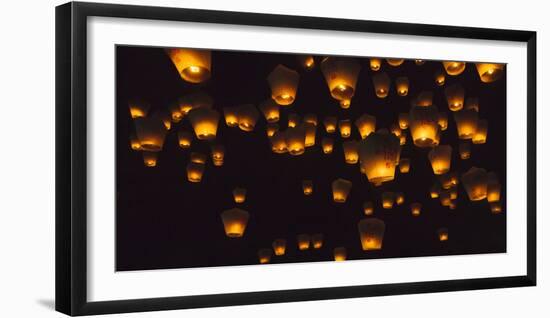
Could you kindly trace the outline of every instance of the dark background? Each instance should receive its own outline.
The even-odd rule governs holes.
[[[408,97],[398,97],[392,82],[390,96],[379,100],[374,94],[368,58],[359,59],[362,67],[350,109],[344,110],[331,96],[319,67],[320,57],[316,57],[315,69],[307,71],[300,66],[295,55],[222,51],[212,51],[212,78],[198,85],[183,81],[162,48],[117,46],[116,152],[116,270],[132,270],[258,264],[258,248],[270,247],[274,239],[285,238],[288,242],[285,256],[273,256],[271,263],[333,261],[333,247],[342,246],[347,248],[348,259],[359,259],[506,252],[505,172],[506,162],[506,76],[491,84],[481,83],[473,63],[468,63],[465,71],[455,78],[447,75],[445,86],[437,87],[432,76],[442,62],[428,61],[420,67],[408,59],[400,67],[391,67],[384,61],[382,68],[393,80],[399,76],[408,76],[410,84]],[[332,115],[353,121],[365,112],[377,117],[377,129],[396,123],[398,112],[409,112],[409,100],[422,90],[434,90],[434,104],[449,115],[449,128],[442,133],[441,143],[453,146],[452,171],[464,172],[474,165],[497,173],[503,186],[501,198],[504,212],[493,216],[486,201],[470,202],[463,186],[459,185],[458,209],[454,210],[441,206],[439,199],[430,199],[428,190],[435,180],[427,155],[429,150],[414,146],[407,129],[408,139],[400,157],[411,158],[411,172],[402,175],[396,170],[396,180],[375,188],[359,170],[359,166],[344,163],[339,133],[330,135],[336,139],[332,155],[324,155],[320,147],[321,138],[326,135],[322,121],[325,116]],[[214,98],[214,108],[222,114],[216,140],[226,146],[226,153],[223,167],[212,166],[209,144],[195,138],[191,149],[183,150],[178,146],[177,131],[182,128],[193,131],[187,119],[172,125],[155,168],[145,168],[141,152],[130,150],[129,137],[134,130],[127,103],[129,99],[139,98],[149,101],[153,106],[149,113],[166,109],[180,97],[201,88]],[[301,73],[297,97],[292,107],[281,107],[280,126],[284,129],[288,112],[318,114],[317,145],[306,149],[306,153],[297,157],[272,153],[265,131],[265,121],[262,114],[253,133],[225,126],[222,107],[251,103],[256,105],[271,95],[266,77],[280,63]],[[472,157],[466,161],[459,158],[456,126],[443,94],[444,87],[458,81],[464,86],[467,97],[478,97],[480,101],[480,117],[489,120],[488,143],[472,146]],[[362,251],[356,224],[364,217],[362,205],[367,199],[375,203],[375,217],[385,220],[386,228],[382,251]],[[226,238],[220,216],[221,211],[239,206],[251,213],[244,238],[234,239]],[[186,167],[191,151],[209,154],[202,183],[187,182]],[[331,182],[340,177],[354,182],[346,204],[332,202]],[[295,236],[302,234],[324,233],[324,244],[320,250],[298,251]],[[403,191],[406,203],[387,211],[381,208],[380,194],[385,191]],[[234,204],[232,190],[238,186],[248,188],[246,203]],[[313,179],[314,194],[304,197],[301,186],[303,179]],[[449,241],[439,243],[436,232],[439,227],[449,228]],[[423,207],[420,217],[412,217],[409,204],[420,201]],[[359,141],[360,137],[354,125],[351,137]]]

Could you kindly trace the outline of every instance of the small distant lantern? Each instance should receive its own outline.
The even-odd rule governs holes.
[[[247,211],[237,208],[232,209],[223,211],[221,214],[221,217],[226,235],[231,238],[238,238],[243,236],[249,219],[249,214]]]
[[[278,131],[277,131],[268,139],[270,139],[272,150],[274,153],[281,154],[288,152],[286,141],[286,132]]]
[[[384,72],[380,73],[378,73],[372,76],[373,86],[374,84],[375,93],[378,98],[384,98],[388,96],[391,82],[390,77]]]
[[[300,123],[300,117],[298,114],[294,113],[289,113],[287,117],[288,117],[288,127],[293,128],[299,125]]]
[[[187,131],[182,130],[178,131],[178,142],[180,147],[184,149],[187,149],[191,147],[193,136],[191,135],[193,134],[188,131]]]
[[[357,81],[361,66],[357,60],[353,58],[337,57],[328,57],[323,60],[321,64],[321,68],[332,97],[337,100],[340,101],[343,108],[348,108],[350,102],[354,95]]]
[[[196,152],[192,152],[190,155],[190,161],[194,163],[203,164],[207,163],[206,162],[206,155]]]
[[[395,135],[387,133],[387,131],[380,131],[371,134],[360,142],[359,149],[360,162],[361,166],[368,178],[368,181],[376,185],[380,185],[384,182],[393,180],[395,175],[395,168],[398,163],[400,152],[400,141]]]
[[[268,123],[266,126],[266,133],[268,137],[272,137],[278,130],[279,132],[279,125],[276,123]]]
[[[337,118],[333,116],[328,116],[326,117],[325,117],[323,122],[325,127],[326,132],[330,134],[335,132],[336,130],[337,122]]]
[[[398,123],[400,128],[404,130],[408,128],[409,126],[409,114],[407,113],[399,113],[398,118]]]
[[[443,86],[445,83],[446,76],[444,71],[438,68],[434,74],[434,79],[437,86]]]
[[[156,113],[151,117],[155,117],[161,120],[166,129],[166,130],[170,130],[172,125],[172,122],[171,117],[169,113],[165,111],[160,111]]]
[[[249,132],[253,131],[257,122],[259,115],[259,113],[255,106],[251,104],[246,104],[238,106],[237,110],[238,120],[238,124],[239,128],[243,131]]]
[[[179,106],[180,105],[174,105],[170,107],[170,113],[172,122],[177,123],[178,123],[183,119],[184,115]]]
[[[193,183],[197,183],[201,182],[204,171],[204,164],[197,163],[193,162],[189,162],[187,166],[187,175],[188,181]]]
[[[403,192],[399,192],[395,193],[395,203],[398,205],[402,205],[404,203],[405,199]]]
[[[245,188],[237,187],[233,189],[233,196],[235,203],[244,203],[246,199],[247,190]]]
[[[220,114],[216,111],[211,109],[201,107],[197,109],[192,109],[189,113],[189,119],[194,130],[196,137],[200,140],[213,140],[216,136]]]
[[[469,143],[464,141],[463,141],[459,143],[459,154],[461,159],[465,160],[470,158],[471,154],[471,148]]]
[[[425,64],[425,60],[419,59],[415,59],[415,63],[417,66],[421,66],[421,65]]]
[[[339,128],[341,137],[345,138],[349,138],[351,136],[351,132],[352,126],[351,121],[347,119],[343,120],[340,120],[338,123]]]
[[[223,109],[225,121],[227,126],[230,127],[237,127],[238,125],[238,120],[237,107],[224,107]]]
[[[472,143],[475,144],[483,144],[486,142],[488,130],[488,124],[487,120],[481,119],[479,119],[477,123],[476,129],[472,137]]]
[[[446,228],[439,228],[437,231],[439,241],[447,241],[449,237],[448,229]]]
[[[281,256],[285,255],[286,249],[286,240],[284,239],[277,239],[273,241],[272,246],[274,252],[276,256]]]
[[[478,113],[474,110],[471,109],[467,110],[465,109],[454,113],[454,117],[457,129],[458,137],[461,139],[472,139],[477,129],[478,121]]]
[[[303,126],[299,126],[297,127],[290,127],[285,131],[286,143],[286,147],[290,155],[295,156],[303,154],[305,150],[305,130]]]
[[[406,96],[408,95],[409,87],[409,79],[406,77],[397,77],[395,80],[396,89],[398,96]]]
[[[150,108],[150,104],[147,103],[143,101],[136,100],[132,100],[128,102],[128,103],[130,114],[132,119],[141,118],[146,117]]]
[[[363,203],[363,211],[365,215],[370,216],[368,215],[373,215],[374,211],[374,206],[372,201],[367,201]]]
[[[311,241],[314,249],[319,249],[322,247],[323,243],[323,234],[319,233],[311,236]]]
[[[190,49],[181,49],[177,48],[175,49],[167,49],[166,51],[172,62],[183,80],[192,83],[200,83],[209,79],[211,74],[211,54],[210,50]]]
[[[369,134],[373,133],[376,129],[376,117],[366,114],[364,114],[355,120],[355,124],[358,129],[362,139],[365,139]]]
[[[480,79],[483,83],[490,83],[495,81],[501,78],[504,73],[504,64],[484,63],[476,63],[476,68],[478,72]]]
[[[457,187],[453,185],[449,190],[451,200],[453,201],[457,199],[458,197],[458,192]]]
[[[439,144],[440,135],[439,116],[438,110],[436,106],[414,106],[410,108],[409,118],[410,116],[409,128],[414,144],[419,147],[432,147]]]
[[[399,66],[404,63],[404,59],[386,59],[387,63],[391,66],[395,67]]]
[[[225,148],[223,145],[219,144],[213,144],[211,147],[211,158],[214,165],[215,166],[222,166],[224,161],[225,153]]]
[[[178,100],[179,107],[181,112],[184,117],[193,109],[202,108],[207,108],[211,109],[214,102],[213,98],[204,92],[199,90],[193,93],[185,95]]]
[[[399,135],[400,145],[405,145],[407,141],[407,136],[406,132],[404,132],[401,135],[400,137]]]
[[[271,88],[271,96],[274,101],[278,104],[282,106],[287,106],[292,104],[295,99],[298,86],[299,79],[299,75],[297,72],[279,64],[269,75],[267,78],[267,80]]]
[[[333,147],[334,141],[332,138],[328,137],[324,137],[321,142],[322,148],[324,154],[331,154],[333,150]]]
[[[428,153],[428,157],[430,161],[434,174],[439,175],[446,173],[450,170],[451,162],[452,151],[452,147],[448,145],[439,145],[435,147]]]
[[[345,261],[347,257],[346,248],[344,247],[335,247],[333,251],[334,261]]]
[[[501,185],[499,181],[498,177],[495,172],[491,172],[487,173],[487,201],[491,203],[500,201],[501,191]]]
[[[465,69],[467,63],[463,62],[453,61],[449,61],[447,62],[442,62],[445,70],[449,75],[454,76],[460,75]]]
[[[433,105],[433,91],[421,91],[411,102],[412,106],[419,106],[424,107]]]
[[[358,141],[346,141],[342,143],[345,160],[346,164],[356,164],[358,161],[359,157],[358,150],[359,146],[357,142]]]
[[[142,151],[144,152],[142,152],[144,164],[147,167],[155,167],[157,164],[157,152]]]
[[[300,55],[299,57],[298,55],[298,60],[302,67],[303,67],[307,70],[309,70],[313,69],[315,65],[315,61],[313,56],[309,55]]]
[[[466,173],[462,174],[461,180],[470,200],[473,201],[479,201],[485,199],[487,196],[487,191],[488,175],[485,169],[475,167],[471,167]]]
[[[306,195],[307,196],[312,194],[313,192],[313,184],[312,180],[303,180],[302,183],[302,188],[304,195]]]
[[[401,129],[398,124],[392,124],[390,127],[390,132],[394,134],[396,137],[400,137],[401,135]]]
[[[502,204],[499,202],[491,202],[490,205],[491,212],[494,214],[498,214],[502,212]]]
[[[380,250],[382,247],[385,229],[385,224],[382,220],[375,218],[366,218],[359,221],[358,225],[358,229],[363,251]]]
[[[479,112],[479,99],[476,97],[470,97],[466,99],[466,100],[464,108],[467,109],[472,109],[476,111],[477,112]]]
[[[376,71],[380,70],[382,62],[382,60],[378,58],[371,58],[370,61],[370,68],[372,71]]]
[[[262,264],[266,264],[270,262],[272,255],[272,250],[267,248],[260,248],[258,252],[258,258],[260,263]]]
[[[340,178],[333,181],[332,184],[333,200],[337,203],[342,203],[346,202],[347,198],[352,187],[352,182],[349,181],[341,178]]]
[[[449,190],[442,190],[439,194],[439,198],[442,206],[450,206],[451,202],[451,194]]]
[[[431,187],[429,193],[430,191],[430,198],[435,199],[439,197],[441,190],[440,186],[436,183],[434,183]]]
[[[157,117],[153,117],[147,118],[137,118],[134,120],[136,131],[136,135],[140,143],[140,149],[147,151],[156,152],[161,151],[163,147],[166,134],[166,128],[163,123],[161,119]]]
[[[399,168],[400,172],[404,174],[409,173],[410,169],[410,159],[406,158],[400,158],[399,164]]]
[[[303,123],[303,126],[305,130],[305,146],[307,147],[311,147],[315,145],[316,141],[316,126],[310,123]]]
[[[414,216],[419,216],[421,212],[422,204],[417,202],[410,204],[411,212],[411,214]]]
[[[439,178],[441,185],[443,189],[450,189],[453,185],[453,178],[452,178],[450,173],[447,173],[440,175]]]
[[[309,249],[311,240],[310,235],[306,234],[301,234],[297,236],[297,241],[299,250],[305,250]]]
[[[392,209],[395,202],[395,193],[391,192],[384,192],[381,194],[381,198],[382,206],[384,209]]]
[[[445,131],[448,127],[448,117],[446,112],[439,112],[438,115],[438,123],[442,131]]]
[[[304,115],[303,120],[304,123],[309,123],[315,126],[317,126],[318,122],[317,117],[317,115],[310,113]]]
[[[451,111],[458,111],[462,109],[464,104],[464,94],[465,96],[464,88],[459,84],[457,83],[446,87],[444,91],[447,100],[448,106]]]
[[[132,150],[137,150],[135,151],[141,150],[141,145],[139,141],[136,136],[132,134],[130,137],[130,146]]]
[[[272,100],[274,99],[267,99],[259,105],[259,108],[268,123],[274,123],[279,121],[280,115],[279,105]]]
[[[450,210],[455,210],[457,208],[458,204],[456,200],[451,200],[451,201],[448,207],[449,207]]]

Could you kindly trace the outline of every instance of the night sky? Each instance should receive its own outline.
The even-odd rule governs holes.
[[[271,257],[271,263],[333,261],[333,247],[346,246],[348,260],[358,259],[506,252],[506,160],[506,74],[498,81],[487,84],[480,81],[474,63],[467,63],[466,70],[459,76],[447,76],[445,87],[436,86],[433,74],[442,64],[438,61],[428,61],[419,67],[411,59],[396,68],[383,61],[382,70],[392,78],[391,92],[385,100],[377,98],[374,92],[368,58],[359,58],[361,68],[351,108],[343,110],[331,96],[319,66],[322,57],[315,55],[315,68],[307,72],[299,63],[296,55],[231,51],[212,51],[212,77],[199,85],[183,81],[163,48],[116,46],[116,190],[116,271],[258,264],[258,248],[270,248],[274,239],[287,239],[286,255]],[[414,147],[408,130],[407,144],[402,147],[401,158],[411,158],[411,170],[407,175],[397,172],[394,180],[375,188],[359,170],[359,165],[345,164],[339,133],[329,135],[335,139],[334,152],[324,155],[319,142],[327,134],[321,121],[327,116],[354,120],[365,112],[377,118],[377,128],[387,128],[397,122],[398,113],[410,111],[410,100],[423,90],[433,90],[434,104],[448,113],[448,129],[443,131],[440,144],[453,146],[451,171],[463,173],[473,166],[496,172],[502,185],[503,214],[492,214],[486,200],[471,203],[462,185],[458,186],[458,208],[452,211],[429,196],[429,190],[436,179],[427,156],[429,149]],[[140,98],[153,105],[149,113],[167,109],[181,97],[198,89],[208,93],[214,100],[214,109],[221,113],[216,142],[225,145],[225,158],[223,167],[214,167],[210,158],[210,143],[194,139],[191,149],[183,149],[178,146],[177,130],[193,131],[187,117],[168,131],[156,168],[145,167],[141,153],[130,148],[129,139],[135,128],[128,107],[128,100]],[[284,130],[288,113],[315,113],[318,118],[316,145],[299,156],[273,153],[265,131],[266,121],[261,113],[254,132],[246,132],[225,126],[222,107],[251,103],[257,105],[271,95],[266,77],[279,63],[299,72],[300,78],[296,99],[291,107],[281,107],[280,127]],[[489,132],[486,144],[472,146],[471,159],[461,160],[458,153],[458,139],[454,119],[445,99],[444,88],[458,81],[465,89],[465,97],[478,97],[480,102],[479,117],[489,121]],[[364,217],[363,202],[371,200],[375,204],[374,216],[387,224],[381,251],[362,251],[356,224]],[[250,217],[244,238],[226,238],[220,215],[222,211],[236,207],[248,210]],[[186,168],[191,151],[205,153],[208,157],[202,183],[187,182]],[[332,201],[331,182],[339,177],[350,180],[353,186],[346,202],[342,205]],[[296,235],[322,233],[325,240],[321,249],[297,250]],[[405,195],[405,203],[390,210],[381,209],[380,194],[385,191],[402,191]],[[396,94],[393,81],[399,76],[408,76],[410,83],[408,96],[402,98]],[[244,204],[236,204],[231,193],[235,187],[247,188],[247,198]],[[315,191],[309,196],[303,196],[302,179],[312,179]],[[411,216],[409,204],[420,201],[423,205],[420,217]],[[439,242],[436,232],[439,227],[449,228],[449,241]],[[353,126],[351,139],[361,140],[357,129]]]

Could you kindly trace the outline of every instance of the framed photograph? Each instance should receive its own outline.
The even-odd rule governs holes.
[[[68,316],[450,291],[536,285],[536,164],[536,32],[169,8],[71,2],[56,8],[56,309]]]

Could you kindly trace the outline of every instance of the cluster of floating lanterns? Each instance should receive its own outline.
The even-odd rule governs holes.
[[[426,159],[431,165],[436,181],[429,190],[429,197],[439,199],[442,205],[455,210],[457,201],[459,178],[471,201],[487,200],[493,213],[501,213],[501,187],[497,175],[482,168],[472,167],[460,176],[451,170],[452,146],[440,144],[442,132],[448,129],[447,111],[441,111],[433,103],[434,91],[421,91],[417,96],[410,98],[410,109],[408,113],[399,113],[396,122],[388,128],[377,128],[376,117],[365,112],[355,119],[327,116],[321,119],[310,113],[303,116],[288,112],[286,126],[281,123],[281,111],[293,107],[299,86],[300,76],[298,72],[283,65],[276,65],[266,78],[272,94],[258,105],[246,104],[223,108],[222,113],[213,108],[214,100],[205,93],[198,90],[181,98],[165,112],[149,113],[150,105],[142,101],[129,101],[129,110],[135,125],[135,133],[130,139],[131,149],[142,152],[145,167],[155,167],[166,136],[173,124],[188,119],[193,131],[181,130],[177,132],[179,147],[189,150],[197,140],[210,143],[212,166],[220,167],[224,165],[225,147],[216,141],[222,115],[227,127],[253,132],[262,115],[266,123],[266,136],[273,153],[299,156],[316,145],[319,131],[326,132],[319,141],[323,154],[331,155],[339,139],[344,154],[343,163],[359,166],[357,170],[375,187],[394,180],[397,168],[401,174],[408,174],[412,167],[410,159],[401,157],[401,150],[409,134],[416,148],[429,148]],[[474,97],[465,98],[465,89],[458,83],[446,86],[446,76],[456,77],[463,73],[467,65],[463,62],[446,61],[434,75],[435,86],[443,86],[448,109],[452,112],[460,142],[458,146],[459,157],[464,160],[471,157],[471,144],[486,143],[488,130],[487,120],[479,118],[479,100]],[[330,94],[344,110],[350,108],[357,88],[357,81],[361,66],[357,59],[346,57],[325,57],[319,64]],[[211,51],[194,49],[167,49],[166,52],[183,80],[190,83],[201,83],[211,78]],[[375,206],[371,200],[363,203],[364,218],[357,224],[362,250],[381,250],[386,226],[383,220],[373,217]],[[380,69],[385,60],[371,57],[369,65],[373,72],[372,79],[375,96],[382,99],[389,95],[393,84],[396,96],[405,97],[409,95],[409,78],[402,76],[393,79]],[[227,238],[239,238],[244,236],[250,215],[246,210],[237,207],[223,211],[220,215]],[[207,162],[207,155],[191,151],[186,169],[188,182],[201,183]],[[475,63],[481,82],[490,83],[497,80],[504,74],[504,64]],[[346,204],[352,188],[352,181],[337,177],[331,184],[333,201],[338,204]],[[258,251],[259,263],[269,263],[272,257],[286,255],[287,239],[277,237],[270,248],[263,248]],[[319,249],[323,247],[323,234],[299,234],[296,239],[298,250]],[[381,194],[381,208],[390,209],[405,202],[404,193],[386,191]],[[314,69],[316,62],[311,55],[298,56],[299,63],[307,70]],[[246,201],[247,189],[237,187],[233,191],[234,202],[238,205]],[[313,195],[315,186],[312,180],[302,180],[302,191],[305,196]],[[347,260],[346,247],[337,247],[333,249],[334,261]],[[414,201],[409,207],[414,217],[421,215],[422,204]],[[439,241],[447,241],[449,237],[448,228],[440,228],[436,231]],[[400,67],[405,59],[385,59],[390,67]],[[355,140],[350,137],[355,128],[362,139]],[[416,65],[423,66],[424,60],[414,60]]]

